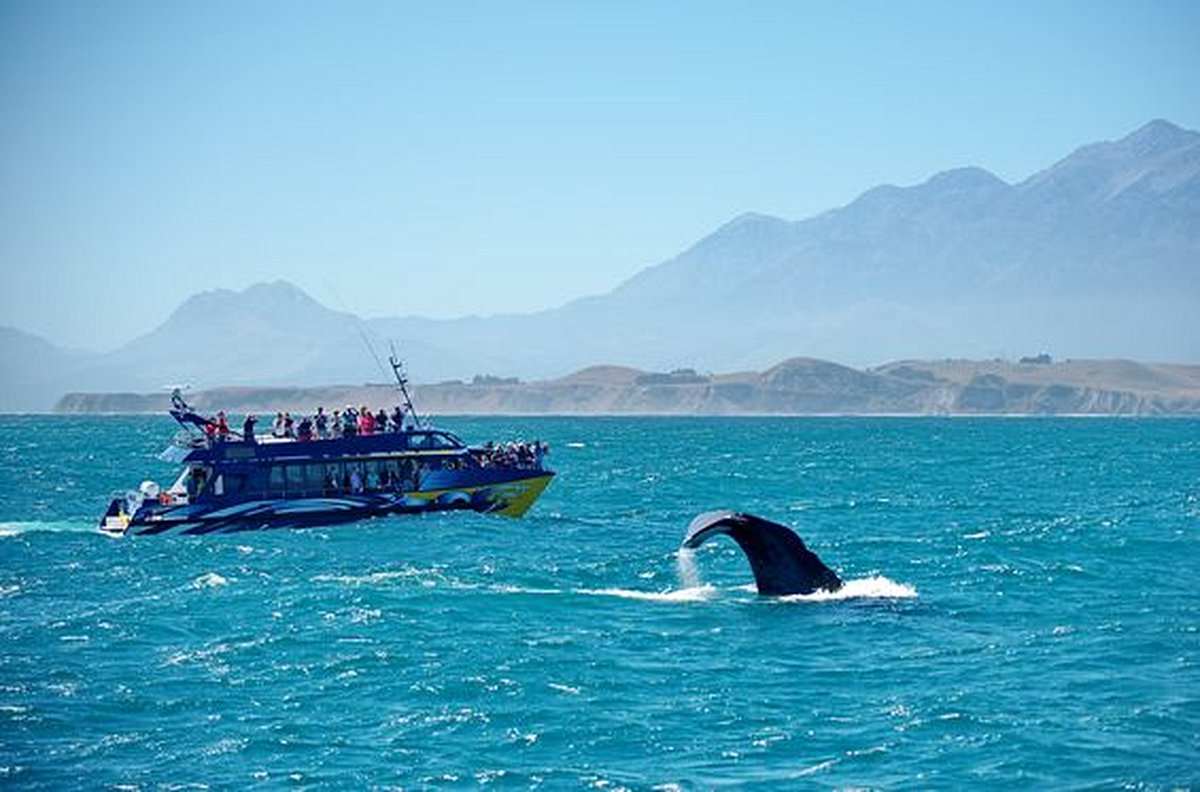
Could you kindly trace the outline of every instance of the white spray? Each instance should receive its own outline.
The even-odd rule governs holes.
[[[681,589],[694,589],[702,587],[694,550],[686,547],[680,547],[677,554],[677,566]]]

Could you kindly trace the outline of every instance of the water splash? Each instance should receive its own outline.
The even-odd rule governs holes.
[[[843,587],[835,592],[821,590],[808,594],[791,595],[777,598],[781,601],[799,601],[810,602],[833,601],[853,599],[909,599],[918,597],[917,590],[911,586],[893,581],[883,576],[872,577],[845,581]]]
[[[682,589],[696,589],[702,587],[699,570],[695,557],[695,552],[692,548],[680,547],[677,553],[677,567],[680,584]]]
[[[209,572],[194,579],[191,584],[192,589],[201,589],[222,587],[228,585],[229,580],[223,576],[215,572]]]

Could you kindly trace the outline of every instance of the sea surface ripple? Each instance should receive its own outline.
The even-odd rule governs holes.
[[[1186,788],[1200,785],[1200,554],[1200,422],[1191,420],[756,418],[449,418],[438,422],[472,440],[543,438],[559,476],[526,519],[459,514],[379,519],[336,528],[203,537],[105,538],[94,530],[110,492],[175,474],[155,456],[173,432],[167,418],[0,417],[0,786],[27,788],[331,787],[684,789],[877,788]],[[732,542],[720,538],[681,558],[678,545],[695,513],[726,506],[791,525],[850,585],[838,596],[759,598],[745,559]]]

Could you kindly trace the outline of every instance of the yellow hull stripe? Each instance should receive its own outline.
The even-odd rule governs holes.
[[[553,476],[548,475],[516,481],[468,487],[406,492],[407,497],[431,502],[447,494],[462,494],[472,496],[480,493],[497,504],[495,510],[490,512],[510,517],[521,517],[528,511],[550,482]]]

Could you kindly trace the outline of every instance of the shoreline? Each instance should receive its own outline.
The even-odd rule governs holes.
[[[1179,420],[1200,419],[1200,412],[1121,413],[1080,412],[1074,413],[1027,412],[990,413],[958,412],[946,413],[912,412],[743,412],[736,413],[688,412],[438,412],[421,414],[426,421],[441,418],[574,418],[582,419],[647,418],[689,419],[693,418],[716,419],[754,419],[775,418],[798,419],[859,419],[874,418],[894,420],[903,419],[984,419],[993,420],[1016,419],[1080,419]],[[167,416],[166,411],[57,412],[53,411],[0,412],[0,418],[44,418],[59,419],[82,418],[123,418],[145,416]],[[242,412],[226,410],[230,415],[241,416]]]
[[[557,379],[522,382],[516,379],[478,376],[472,382],[450,381],[413,386],[413,399],[422,414],[477,416],[907,416],[1103,416],[1200,415],[1200,365],[1156,364],[1119,360],[1066,361],[1051,363],[947,360],[931,361],[906,360],[865,371],[811,358],[792,358],[761,372],[699,373],[688,368],[665,373],[612,366],[594,366]],[[356,385],[286,386],[226,386],[188,392],[188,400],[200,411],[267,414],[284,411],[302,414],[347,405],[392,405],[397,400],[393,384],[369,383]],[[59,399],[52,414],[134,414],[166,412],[169,394],[125,392],[70,392]]]

